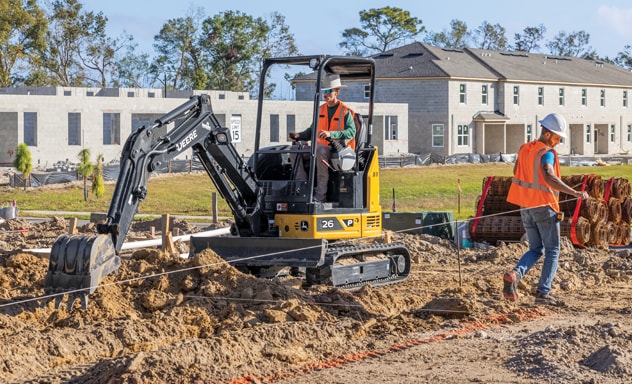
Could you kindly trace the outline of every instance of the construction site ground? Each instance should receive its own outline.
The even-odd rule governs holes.
[[[0,377],[2,383],[332,383],[358,384],[390,382],[395,383],[629,383],[632,379],[632,257],[629,249],[577,249],[564,237],[553,293],[565,301],[563,307],[535,306],[533,296],[541,262],[520,281],[518,302],[512,303],[502,299],[502,274],[528,249],[524,242],[458,250],[451,241],[427,235],[393,234],[393,238],[408,245],[413,259],[411,276],[406,282],[384,287],[367,286],[353,293],[319,285],[304,289],[299,278],[266,280],[240,273],[208,250],[187,260],[152,248],[125,251],[119,273],[108,276],[90,297],[88,309],[83,311],[77,302],[72,310],[55,309],[53,303],[39,307],[49,258],[24,252],[26,248],[50,247],[57,236],[67,231],[67,222],[59,217],[35,224],[19,218],[0,224]],[[146,239],[152,222],[135,223],[127,240]],[[203,230],[182,220],[174,220],[172,227],[186,233]],[[92,223],[79,228],[79,232],[94,232]],[[187,252],[187,244],[175,244],[178,251]]]

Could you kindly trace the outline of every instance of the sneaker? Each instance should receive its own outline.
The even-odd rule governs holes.
[[[539,291],[536,291],[535,303],[538,304],[550,305],[557,306],[563,306],[564,302],[558,299],[547,293],[543,293]]]
[[[519,281],[519,277],[515,270],[510,270],[504,273],[503,280],[504,284],[503,291],[503,295],[505,299],[512,301],[516,301],[518,296],[517,291]]]

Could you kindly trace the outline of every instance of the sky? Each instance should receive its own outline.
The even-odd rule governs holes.
[[[359,26],[359,11],[390,6],[406,10],[422,21],[426,31],[439,32],[449,29],[451,19],[465,21],[469,29],[474,30],[485,21],[503,26],[510,44],[514,42],[514,34],[523,32],[524,28],[543,24],[547,29],[545,40],[552,39],[560,30],[569,33],[583,30],[590,34],[590,45],[599,55],[613,58],[628,45],[632,45],[632,2],[625,0],[600,1],[596,0],[529,0],[525,1],[507,0],[498,1],[446,0],[442,1],[402,0],[321,1],[301,2],[282,0],[202,0],[194,2],[183,0],[81,0],[86,10],[101,12],[108,17],[108,31],[111,36],[117,36],[124,32],[131,34],[139,45],[139,50],[153,55],[153,39],[164,23],[170,19],[187,16],[193,10],[201,8],[206,16],[212,16],[224,11],[237,10],[255,17],[268,18],[272,12],[278,12],[284,16],[301,54],[343,54],[338,46],[343,30]],[[540,53],[548,53],[543,41]],[[418,40],[423,41],[423,35]]]

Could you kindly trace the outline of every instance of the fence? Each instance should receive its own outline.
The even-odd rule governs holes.
[[[390,168],[420,166],[426,166],[434,164],[499,163],[497,162],[514,163],[518,154],[505,154],[501,153],[485,154],[458,154],[445,156],[432,153],[430,154],[407,154],[399,156],[380,156],[378,160],[380,168]],[[72,171],[40,172],[32,172],[26,186],[37,187],[50,184],[65,183],[82,179],[77,170]],[[597,160],[611,164],[631,164],[632,158],[625,156],[599,157],[560,156],[560,164],[571,166],[595,166],[599,164]],[[159,169],[154,173],[183,173],[204,170],[202,164],[196,158],[184,160],[170,160],[165,168]],[[103,173],[104,180],[117,180],[121,168],[118,164],[104,166]],[[24,187],[24,181],[21,174],[15,173],[9,175],[9,182],[12,187]]]

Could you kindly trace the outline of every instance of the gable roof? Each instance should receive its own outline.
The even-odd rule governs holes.
[[[632,72],[612,64],[598,60],[564,56],[556,56],[548,54],[539,54],[515,51],[496,51],[471,48],[466,50],[483,64],[497,72],[501,80],[581,84],[590,85],[632,86]]]
[[[518,82],[569,84],[575,85],[632,87],[632,71],[603,61],[573,57],[558,57],[551,55],[530,53],[519,51],[497,51],[473,48],[455,49],[440,48],[416,42],[370,56],[376,61],[376,80],[397,79],[423,79],[434,78]],[[296,77],[293,81],[300,81],[314,78],[314,73]]]
[[[376,62],[376,75],[378,79],[397,78],[426,78],[430,77],[453,78],[497,79],[498,75],[482,65],[474,58],[463,50],[437,48],[418,42],[403,46],[371,56]]]

